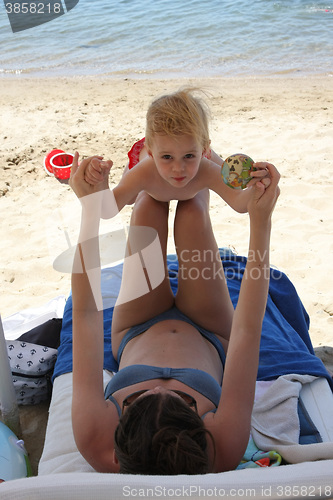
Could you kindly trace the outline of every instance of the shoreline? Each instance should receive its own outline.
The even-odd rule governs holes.
[[[105,80],[118,80],[149,81],[147,80],[159,81],[170,80],[168,81],[187,80],[246,80],[251,80],[284,79],[289,80],[333,78],[333,71],[328,71],[313,73],[300,70],[284,70],[259,74],[258,73],[220,74],[203,75],[186,73],[182,74],[172,73],[172,69],[163,70],[135,72],[125,71],[110,73],[93,74],[89,73],[68,75],[68,73],[51,74],[34,72],[35,73],[24,72],[24,70],[0,70],[0,82],[11,80],[30,80],[44,81],[47,80],[70,80],[83,79],[88,80],[92,79]]]
[[[134,142],[144,136],[145,114],[148,105],[155,96],[172,91],[185,84],[200,87],[207,92],[212,117],[210,128],[213,148],[224,157],[237,152],[244,152],[258,160],[266,160],[276,164],[281,173],[281,195],[273,218],[272,251],[271,263],[289,275],[311,317],[310,336],[315,346],[333,346],[333,279],[327,269],[332,255],[333,201],[332,158],[330,154],[330,139],[333,135],[332,115],[333,107],[333,78],[329,76],[290,76],[156,78],[104,77],[98,76],[80,77],[47,77],[39,79],[17,76],[0,78],[0,101],[3,149],[0,153],[0,211],[4,214],[1,244],[1,272],[2,318],[26,308],[39,306],[59,295],[67,295],[70,288],[70,274],[55,271],[52,266],[55,255],[66,248],[65,229],[73,245],[79,215],[78,208],[69,187],[46,174],[43,168],[43,158],[52,149],[59,148],[69,152],[76,150],[85,155],[102,154],[113,159],[114,167],[111,172],[111,182],[118,182],[127,161],[127,152]],[[246,254],[248,238],[248,221],[246,216],[234,212],[213,193],[211,199],[211,218],[219,247],[229,246],[242,255]],[[125,207],[121,217],[123,225],[128,223],[132,207]]]

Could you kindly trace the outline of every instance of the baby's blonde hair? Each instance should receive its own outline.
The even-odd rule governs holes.
[[[209,138],[208,121],[209,111],[207,106],[201,99],[193,95],[198,89],[190,88],[184,88],[172,94],[162,96],[154,100],[148,109],[146,117],[146,127],[145,142],[148,149],[151,149],[155,134],[164,134],[174,138],[180,135],[189,135],[195,138],[204,150],[208,150],[210,142]]]

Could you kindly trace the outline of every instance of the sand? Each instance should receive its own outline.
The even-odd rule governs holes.
[[[133,143],[144,135],[146,109],[153,97],[185,85],[198,86],[206,91],[212,116],[210,129],[213,148],[224,157],[237,152],[246,153],[257,161],[266,160],[275,164],[281,173],[281,194],[273,216],[272,263],[284,271],[293,282],[310,316],[310,335],[317,352],[331,363],[333,344],[333,280],[331,266],[333,249],[333,77],[289,78],[277,78],[165,80],[145,80],[86,78],[40,80],[15,78],[0,80],[1,140],[0,162],[1,258],[1,313],[3,318],[25,308],[39,306],[59,295],[66,295],[70,288],[70,269],[54,270],[53,260],[75,242],[79,217],[79,206],[69,186],[47,175],[43,167],[43,159],[50,150],[57,148],[70,152],[78,151],[84,156],[99,154],[112,159],[111,184],[118,181],[127,162],[127,152]],[[211,198],[211,216],[218,246],[229,246],[242,255],[246,254],[248,239],[248,215],[236,213],[214,194]],[[117,224],[128,224],[132,207],[125,207]],[[170,252],[173,247],[170,230]]]

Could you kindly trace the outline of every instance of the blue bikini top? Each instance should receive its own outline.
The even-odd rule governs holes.
[[[221,394],[221,386],[211,375],[201,370],[190,368],[180,368],[158,367],[147,365],[137,365],[126,366],[120,370],[112,377],[107,386],[105,392],[105,399],[108,399],[116,405],[119,416],[121,415],[121,410],[112,393],[131,385],[149,380],[158,379],[173,379],[183,383],[200,393],[212,402],[217,408]]]

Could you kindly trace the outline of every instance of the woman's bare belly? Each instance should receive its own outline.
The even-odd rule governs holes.
[[[195,368],[209,373],[221,384],[223,369],[219,355],[214,346],[193,326],[181,320],[165,320],[154,325],[144,332],[128,342],[122,354],[119,369],[136,364],[143,364],[162,367],[179,368]],[[175,379],[155,379],[131,385],[115,392],[114,396],[120,405],[126,396],[138,390],[147,389],[153,389],[158,386],[162,386],[167,389],[182,390],[193,396],[197,402],[198,412],[200,416],[215,408],[213,403],[200,393]]]
[[[120,369],[126,366],[136,364],[144,364],[162,367],[181,368],[195,368],[206,372],[211,375],[220,383],[222,378],[223,368],[219,355],[214,346],[204,337],[200,333],[195,327],[183,321],[171,319],[162,321],[154,325],[144,332],[128,342],[122,354],[120,365]]]

